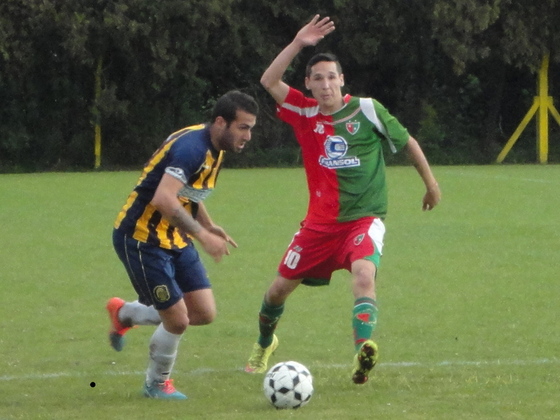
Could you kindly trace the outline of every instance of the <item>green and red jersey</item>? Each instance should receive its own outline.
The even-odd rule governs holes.
[[[375,99],[354,97],[347,94],[344,98],[345,105],[333,115],[322,115],[315,99],[306,97],[298,90],[291,88],[283,104],[279,105],[277,111],[278,117],[293,127],[297,140],[301,147],[309,191],[309,204],[305,222],[316,224],[324,224],[350,221],[369,216],[384,218],[387,212],[387,191],[383,150],[384,141],[394,153],[403,148],[409,139],[409,132]]]

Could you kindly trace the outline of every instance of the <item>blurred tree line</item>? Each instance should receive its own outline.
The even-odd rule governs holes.
[[[536,74],[544,54],[551,54],[551,96],[558,92],[553,84],[558,75],[560,30],[560,0],[307,0],[256,0],[2,0],[0,7],[0,171],[91,169],[94,161],[94,123],[100,123],[102,135],[102,168],[117,168],[141,165],[169,133],[190,124],[205,121],[216,98],[230,89],[240,89],[256,97],[262,108],[251,145],[242,155],[228,156],[229,166],[298,165],[298,152],[290,130],[274,118],[274,104],[259,84],[260,75],[277,53],[291,40],[299,28],[316,13],[331,16],[338,28],[314,49],[308,48],[298,57],[285,77],[287,82],[303,90],[304,65],[309,57],[318,51],[333,51],[342,60],[348,93],[373,96],[387,106],[418,138],[433,163],[489,163],[495,158],[532,103],[536,90]],[[535,131],[531,129],[512,151],[510,161],[535,161]],[[551,155],[560,139],[556,124],[551,120]]]

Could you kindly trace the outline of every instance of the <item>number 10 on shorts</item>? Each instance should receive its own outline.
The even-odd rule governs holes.
[[[294,270],[297,266],[301,257],[299,253],[295,251],[291,250],[289,250],[285,258],[283,263],[289,268]]]

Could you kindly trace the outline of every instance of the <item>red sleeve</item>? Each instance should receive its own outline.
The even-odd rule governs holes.
[[[296,129],[306,122],[313,113],[316,115],[317,111],[317,101],[314,99],[305,97],[303,93],[296,89],[290,87],[288,94],[283,104],[277,106],[277,115],[279,119],[291,125]]]

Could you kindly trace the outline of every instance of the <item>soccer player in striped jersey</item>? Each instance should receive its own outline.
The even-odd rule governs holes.
[[[171,134],[147,162],[137,183],[115,221],[113,233],[113,243],[117,254],[124,265],[138,297],[138,301],[128,302],[116,297],[109,300],[107,304],[111,325],[109,336],[111,347],[121,352],[124,342],[124,334],[132,327],[138,325],[157,325],[149,344],[149,360],[143,392],[146,397],[166,399],[186,399],[185,395],[175,389],[170,378],[181,337],[189,325],[205,325],[213,321],[216,313],[215,301],[206,271],[194,246],[194,241],[218,263],[224,255],[229,255],[228,244],[237,248],[235,241],[219,226],[214,223],[206,209],[203,201],[214,189],[225,151],[240,153],[250,139],[259,107],[252,97],[238,91],[230,91],[218,99],[212,113],[211,123],[190,126]]]
[[[423,210],[430,210],[440,201],[440,190],[428,163],[418,143],[399,122],[378,102],[371,98],[360,98],[342,94],[344,79],[340,63],[333,54],[318,54],[311,58],[306,69],[305,86],[311,93],[312,99],[283,82],[282,77],[292,61],[304,47],[313,46],[335,29],[334,24],[328,17],[321,18],[317,15],[300,30],[292,41],[273,61],[262,76],[261,83],[276,101],[278,117],[292,126],[302,152],[309,192],[308,210],[300,229],[293,238],[280,263],[277,276],[265,294],[259,314],[259,337],[253,348],[245,370],[252,373],[266,372],[268,359],[278,345],[275,328],[283,312],[286,299],[300,284],[327,285],[334,270],[345,269],[351,272],[354,301],[352,323],[355,351],[352,374],[352,381],[357,384],[365,383],[378,358],[378,347],[372,336],[377,323],[377,310],[375,281],[382,251],[385,230],[383,222],[387,211],[387,191],[383,150],[384,143],[394,152],[405,149],[426,187],[422,206]]]

